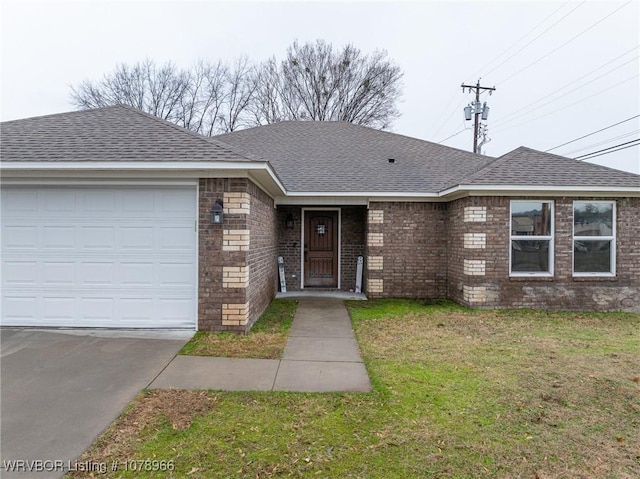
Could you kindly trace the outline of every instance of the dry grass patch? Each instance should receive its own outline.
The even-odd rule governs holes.
[[[183,348],[179,354],[186,355],[226,357],[233,358],[276,359],[281,357],[288,338],[288,335],[297,306],[297,300],[274,299],[247,335],[225,333],[197,332],[194,336]]]
[[[121,464],[136,459],[135,452],[140,442],[142,437],[152,436],[165,427],[169,427],[175,430],[185,430],[190,426],[195,418],[213,410],[216,406],[217,396],[203,391],[163,390],[152,390],[141,393],[127,410],[104,432],[91,448],[78,458],[78,463],[111,464],[115,461]],[[74,471],[68,473],[66,477],[74,478],[95,477],[104,477],[100,472]],[[117,472],[113,472],[112,477],[118,476]]]

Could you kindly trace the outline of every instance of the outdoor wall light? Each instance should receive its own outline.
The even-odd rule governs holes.
[[[289,212],[286,218],[286,228],[291,229],[293,229],[294,225],[294,218],[292,213],[290,212]]]
[[[215,203],[211,210],[211,224],[223,224],[223,204],[222,200],[218,199]]]

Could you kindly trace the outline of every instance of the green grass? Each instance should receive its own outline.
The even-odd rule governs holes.
[[[297,306],[297,300],[274,299],[252,328],[248,334],[244,335],[229,333],[215,333],[200,331],[182,348],[179,354],[186,355],[250,358],[265,359],[278,359],[282,355]]]
[[[85,460],[105,461],[115,457],[175,461],[174,475],[127,473],[121,477],[266,478],[281,477],[308,478],[604,478],[627,479],[640,477],[640,316],[631,314],[552,313],[529,311],[471,311],[449,302],[383,300],[347,304],[375,391],[365,394],[240,393],[222,392],[145,391],[86,455]]]

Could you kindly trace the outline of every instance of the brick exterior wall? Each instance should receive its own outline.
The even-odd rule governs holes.
[[[341,241],[341,279],[340,283],[342,291],[355,291],[357,267],[357,260],[358,256],[365,256],[366,207],[363,206],[359,207],[343,207],[341,210],[342,234]]]
[[[626,310],[640,312],[640,239],[638,223],[640,216],[640,198],[629,198],[617,199],[616,277],[612,278],[606,277],[573,277],[572,271],[573,251],[573,201],[578,200],[606,200],[606,198],[573,197],[556,197],[540,198],[472,197],[451,202],[449,206],[448,245],[448,297],[466,305],[484,308],[524,308],[578,310]],[[510,201],[515,199],[537,199],[554,200],[554,277],[509,277],[510,219]],[[486,207],[486,222],[460,222],[470,208]],[[464,241],[465,234],[486,234],[485,248],[465,248]],[[473,274],[469,267],[469,261],[485,261],[485,275]]]
[[[245,331],[245,326],[240,324],[240,320],[234,319],[232,324],[222,324],[223,305],[246,303],[246,288],[225,288],[222,283],[226,279],[223,273],[223,267],[234,267],[238,268],[246,266],[246,252],[238,250],[223,250],[223,239],[225,230],[246,230],[246,214],[224,214],[224,225],[213,225],[210,220],[212,207],[218,199],[223,200],[225,192],[246,192],[248,179],[199,179],[199,228],[198,232],[199,248],[198,330],[225,331],[234,331],[241,332]],[[226,323],[230,323],[227,317]]]
[[[277,235],[273,200],[247,178],[208,179],[199,180],[199,280],[198,303],[198,330],[245,333],[260,316],[275,293]],[[223,200],[224,221],[222,225],[213,225],[210,220],[211,210],[217,199]]]
[[[247,330],[251,327],[264,311],[276,293],[277,283],[278,218],[273,200],[254,184],[249,181],[248,188],[251,212],[248,216],[247,226],[250,233],[250,245],[247,257],[247,263],[249,270],[248,300],[250,307]]]
[[[299,291],[301,284],[301,226],[302,211],[301,207],[296,207],[280,206],[277,210],[277,226],[279,235],[278,246],[278,256],[283,256],[286,281],[286,286],[288,291]],[[286,228],[286,220],[289,214],[292,215],[294,222],[293,228]]]
[[[446,233],[447,217],[447,205],[442,203],[398,202],[372,202],[369,206],[367,221],[367,255],[365,259],[365,267],[366,273],[365,292],[371,297],[433,298],[446,296],[447,284],[447,237]],[[382,263],[382,270],[377,266]]]

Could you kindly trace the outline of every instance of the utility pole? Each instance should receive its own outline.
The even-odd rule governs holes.
[[[479,126],[480,116],[483,120],[487,120],[489,109],[485,101],[484,105],[480,105],[480,91],[489,91],[490,95],[495,91],[495,87],[484,87],[480,85],[480,78],[475,86],[462,84],[462,89],[468,88],[470,93],[475,89],[475,101],[472,106],[471,104],[464,108],[465,118],[467,120],[471,120],[472,111],[474,116],[473,153],[480,153],[478,149]]]

